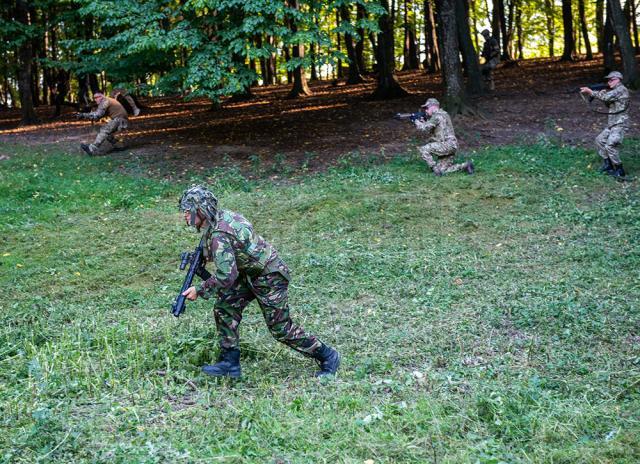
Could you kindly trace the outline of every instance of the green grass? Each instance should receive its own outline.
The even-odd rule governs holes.
[[[198,237],[184,227],[175,205],[184,186],[138,176],[136,167],[112,158],[85,159],[53,148],[34,150],[15,145],[12,159],[0,163],[0,282],[3,296],[0,314],[0,463],[337,463],[428,463],[632,463],[640,461],[640,388],[639,181],[624,184],[597,174],[594,153],[550,144],[485,150],[475,154],[477,174],[436,178],[409,155],[384,165],[353,166],[347,161],[327,173],[304,177],[287,186],[243,179],[236,171],[213,170],[200,176],[217,191],[222,206],[244,213],[277,248],[294,272],[290,300],[294,319],[342,352],[343,363],[338,380],[322,383],[311,377],[314,365],[271,339],[255,304],[247,309],[241,332],[244,380],[235,383],[204,378],[198,368],[217,356],[210,302],[198,301],[177,321],[168,310],[185,274],[177,269],[179,251],[194,247]],[[640,173],[640,161],[629,154],[640,149],[639,141],[629,140],[623,155],[628,172]]]

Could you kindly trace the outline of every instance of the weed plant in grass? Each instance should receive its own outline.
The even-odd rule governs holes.
[[[197,301],[177,320],[168,311],[184,275],[177,267],[180,250],[192,249],[198,238],[184,227],[175,205],[184,186],[128,174],[116,157],[82,158],[51,148],[34,151],[16,145],[12,159],[0,162],[0,282],[4,294],[0,316],[0,463],[270,463],[364,463],[468,463],[634,463],[640,461],[640,290],[638,276],[639,182],[619,183],[596,173],[593,152],[539,144],[486,150],[476,154],[477,175],[434,178],[422,163],[406,156],[386,165],[356,166],[346,163],[326,173],[302,178],[285,188],[265,181],[249,182],[233,171],[211,171],[200,178],[213,186],[223,207],[244,213],[279,250],[292,269],[291,303],[294,319],[341,351],[344,361],[336,381],[314,380],[312,363],[271,339],[256,306],[247,308],[242,327],[243,381],[234,383],[203,378],[199,367],[216,359],[215,332],[210,302]],[[640,163],[634,157],[624,162],[631,173],[640,172]],[[631,140],[626,150],[637,153],[640,142]]]

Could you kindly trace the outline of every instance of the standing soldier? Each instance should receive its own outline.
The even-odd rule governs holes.
[[[500,47],[497,39],[491,36],[489,29],[484,29],[481,33],[485,40],[481,54],[485,61],[481,66],[481,71],[488,86],[489,90],[494,90],[495,88],[493,77],[493,70],[496,68],[500,61]]]
[[[106,140],[111,146],[103,154],[107,153],[115,148],[118,142],[114,135],[117,132],[128,128],[128,114],[122,105],[115,99],[110,97],[106,97],[102,92],[94,92],[94,99],[98,106],[95,111],[88,113],[77,113],[78,118],[82,119],[99,120],[106,116],[110,120],[100,128],[95,140],[92,144],[80,144],[81,148],[90,156],[94,156],[100,154],[100,147]]]
[[[422,107],[429,117],[426,121],[422,119],[416,119],[414,122],[417,128],[430,134],[429,138],[430,142],[419,148],[422,157],[437,176],[465,169],[469,175],[474,173],[474,167],[471,160],[464,163],[454,164],[453,160],[457,150],[458,145],[451,120],[447,112],[441,109],[438,100],[430,97]]]
[[[619,155],[619,149],[629,125],[629,91],[622,83],[623,76],[620,72],[614,71],[605,76],[610,90],[594,91],[588,87],[581,87],[580,92],[588,95],[603,102],[608,107],[608,114],[607,127],[595,138],[599,156],[604,160],[600,170],[617,178],[625,178],[625,173]]]
[[[335,374],[340,364],[340,356],[337,351],[322,342],[314,336],[308,334],[290,319],[288,300],[289,270],[274,248],[253,230],[253,226],[240,214],[218,208],[217,198],[204,186],[193,186],[185,191],[179,203],[179,207],[187,224],[203,232],[206,244],[204,251],[205,263],[210,264],[212,276],[197,288],[193,286],[182,293],[191,302],[200,297],[208,299],[212,296],[217,296],[214,313],[221,353],[217,364],[203,366],[203,373],[218,377],[237,377],[241,376],[239,342],[239,327],[245,307],[254,299],[258,302],[269,330],[275,339],[308,357],[314,358],[321,367],[316,376]]]

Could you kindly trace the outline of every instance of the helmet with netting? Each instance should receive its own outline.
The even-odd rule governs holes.
[[[179,209],[184,212],[189,211],[191,214],[190,221],[190,225],[194,226],[195,224],[196,213],[199,211],[207,220],[211,224],[215,224],[218,207],[218,201],[214,194],[205,187],[201,185],[193,185],[184,192],[179,202]]]

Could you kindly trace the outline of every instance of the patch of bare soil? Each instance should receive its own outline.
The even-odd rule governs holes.
[[[346,153],[352,152],[381,154],[385,158],[404,151],[424,138],[410,123],[393,120],[394,113],[416,111],[428,97],[442,96],[441,77],[417,71],[398,73],[399,82],[412,94],[405,98],[387,101],[376,101],[369,98],[375,87],[375,78],[357,86],[347,86],[342,83],[311,82],[312,96],[296,99],[286,99],[289,86],[273,86],[254,89],[254,99],[242,102],[225,101],[221,110],[211,110],[209,102],[203,99],[186,102],[174,97],[141,99],[146,108],[140,116],[131,118],[130,129],[124,134],[130,149],[108,155],[114,157],[135,157],[142,169],[156,175],[173,176],[185,170],[199,170],[219,166],[239,166],[243,172],[256,175],[255,166],[288,165],[295,168],[303,165],[311,171],[324,169]],[[565,144],[592,146],[594,138],[604,125],[606,116],[594,113],[589,105],[585,104],[574,89],[581,85],[602,82],[602,59],[569,63],[563,63],[549,59],[523,61],[514,66],[502,66],[495,73],[496,91],[471,100],[482,117],[459,116],[453,121],[463,154],[483,146],[535,141],[544,138],[553,138]],[[78,144],[93,139],[97,125],[75,119],[71,110],[55,121],[47,117],[53,113],[52,107],[39,107],[38,114],[45,123],[35,126],[19,127],[19,111],[0,112],[0,141],[27,144],[60,144],[82,155]],[[628,136],[638,136],[638,123],[634,121]],[[632,93],[632,117],[640,96]]]

